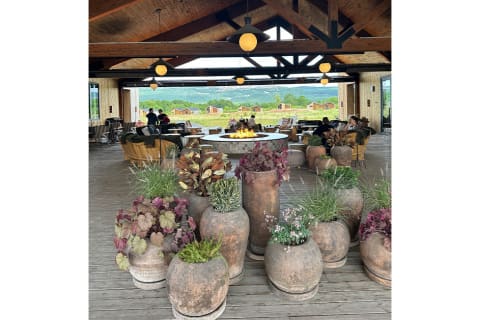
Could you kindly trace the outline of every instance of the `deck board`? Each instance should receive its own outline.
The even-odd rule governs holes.
[[[144,319],[174,319],[165,288],[149,291],[139,289],[134,286],[129,273],[118,270],[114,260],[115,252],[113,244],[113,223],[117,209],[128,207],[135,196],[131,191],[131,186],[128,179],[129,175],[128,163],[123,160],[123,154],[119,144],[109,145],[91,144],[89,155],[89,310],[91,319],[134,319],[140,317]],[[227,297],[227,307],[219,319],[317,319],[326,320],[391,319],[391,290],[371,281],[363,271],[358,247],[352,247],[349,252],[345,266],[335,269],[324,269],[317,294],[313,299],[307,302],[294,302],[282,300],[270,292],[267,283],[263,262],[245,259],[245,274],[242,281],[230,287]],[[366,150],[367,168],[358,168],[362,171],[361,180],[368,180],[383,173],[390,176],[390,135],[373,135]],[[280,205],[283,209],[295,201],[297,195],[312,188],[317,180],[317,175],[305,168],[291,168],[291,176],[289,181],[282,184],[280,190]],[[234,167],[238,160],[232,159]]]

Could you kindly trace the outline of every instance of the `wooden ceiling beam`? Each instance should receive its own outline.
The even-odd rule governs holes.
[[[379,4],[366,16],[365,15],[361,21],[358,21],[354,23],[354,24],[349,27],[345,29],[340,33],[340,38],[341,36],[350,34],[351,35],[355,34],[366,27],[368,24],[377,18],[381,15],[387,10],[391,7],[391,1],[389,0],[385,0]]]
[[[288,8],[284,7],[275,0],[261,0],[265,3],[276,12],[286,20],[292,25],[293,25],[297,28],[310,39],[315,39],[314,35],[309,29],[309,23],[304,19],[305,18],[293,10]]]
[[[104,0],[100,1],[96,0],[89,0],[89,22],[92,22],[96,20],[116,12],[126,8],[134,4],[144,0]]]
[[[226,41],[219,41],[215,42],[135,42],[93,43],[89,43],[89,58],[146,58],[184,56],[226,57],[231,56],[244,56],[245,54],[237,44],[230,43]],[[312,54],[347,54],[362,53],[368,51],[391,51],[391,37],[373,37],[371,38],[361,38],[349,39],[343,43],[342,48],[327,48],[327,44],[321,40],[300,40],[268,41],[259,43],[255,51],[248,54],[252,56],[281,55],[286,55],[301,54],[305,55]]]
[[[239,86],[234,80],[183,80],[181,81],[160,81],[161,83],[158,87],[175,87],[208,86]],[[261,85],[284,84],[319,83],[319,77],[306,78],[303,77],[299,78],[275,79],[247,79],[243,85]],[[120,87],[149,87],[149,81],[140,81],[133,79],[123,79],[120,83]],[[333,76],[329,78],[329,83],[353,82],[359,77],[353,76]]]
[[[232,68],[216,68],[194,69],[177,69],[169,70],[168,77],[196,77],[219,76],[227,76],[232,77],[236,75],[242,75],[246,76],[253,75],[267,75],[280,73],[281,74],[319,74],[318,66],[302,66],[280,67],[264,67],[260,68],[254,67]],[[89,78],[144,78],[152,76],[152,69],[115,69],[113,70],[89,70]],[[330,73],[343,72],[364,72],[391,71],[391,64],[333,64]]]

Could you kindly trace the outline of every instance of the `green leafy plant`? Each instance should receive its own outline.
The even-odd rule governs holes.
[[[267,227],[271,233],[271,237],[269,241],[289,246],[294,245],[299,245],[307,241],[307,240],[310,235],[308,228],[307,222],[304,217],[300,212],[298,208],[287,208],[280,212],[280,219],[270,215],[265,215],[265,218]]]
[[[143,167],[134,166],[129,168],[133,176],[133,189],[136,194],[140,194],[150,199],[157,197],[163,198],[172,196],[178,191],[178,177],[174,170],[170,169],[162,169],[158,162],[146,162]]]
[[[338,220],[343,209],[337,205],[336,195],[334,190],[332,187],[324,185],[317,185],[314,189],[308,192],[295,202],[308,225],[315,222],[328,222]]]
[[[360,171],[354,171],[351,167],[347,166],[337,166],[334,168],[329,168],[323,171],[320,175],[321,179],[328,185],[336,189],[350,189],[359,185],[359,181]]]
[[[127,210],[121,209],[117,212],[115,223],[114,245],[117,250],[116,260],[118,267],[122,270],[127,270],[129,266],[128,253],[131,252],[140,255],[144,253],[147,247],[147,243],[146,238],[150,240],[151,245],[156,245],[159,249],[159,255],[165,255],[163,253],[176,252],[195,239],[194,233],[196,225],[192,217],[187,217],[187,200],[183,198],[170,197],[162,198],[157,197],[150,201],[141,196],[134,200],[131,208]],[[167,236],[170,236],[166,244]]]
[[[181,155],[176,164],[179,176],[179,184],[182,189],[193,192],[200,196],[209,196],[208,187],[209,185],[223,178],[226,172],[231,171],[231,163],[228,159],[227,155],[222,152],[202,154],[199,152],[193,150]]]
[[[208,188],[210,194],[210,198],[209,200],[215,211],[220,212],[230,212],[240,208],[241,204],[241,198],[238,180],[234,177],[230,177],[232,178],[222,179],[210,185]]]
[[[278,186],[284,180],[289,180],[288,155],[288,149],[284,148],[280,151],[274,151],[269,148],[267,143],[256,142],[251,152],[245,154],[240,158],[239,163],[235,169],[235,176],[239,178],[243,177],[247,183],[251,183],[255,176],[250,172],[262,172],[276,170]]]
[[[317,135],[313,135],[309,138],[308,143],[308,145],[311,146],[321,146],[323,145],[322,141],[322,137],[321,137]]]
[[[180,251],[178,253],[179,258],[183,261],[189,263],[202,263],[207,262],[212,259],[220,255],[220,251],[222,240],[220,239],[215,239],[203,239],[200,241],[194,241],[188,244]]]
[[[378,210],[384,208],[391,208],[391,183],[385,178],[383,177],[368,183],[361,184],[361,190],[364,197],[364,207],[367,212]]]

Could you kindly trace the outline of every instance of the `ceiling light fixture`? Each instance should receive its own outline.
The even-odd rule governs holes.
[[[155,64],[155,73],[159,76],[163,76],[167,74],[168,70],[167,66],[163,60],[161,59]]]
[[[324,62],[326,63],[320,63],[319,67],[319,71],[323,73],[327,73],[330,72],[331,68],[331,64],[328,62]]]
[[[236,82],[239,86],[240,85],[244,84],[245,80],[245,77],[241,76],[236,76],[238,77],[235,77]]]
[[[152,80],[151,80],[149,85],[152,90],[155,91],[157,88],[159,83],[155,80],[155,77],[152,77]]]
[[[258,42],[262,42],[267,40],[271,37],[266,34],[259,29],[255,27],[251,24],[251,18],[248,14],[248,0],[247,1],[247,16],[244,17],[245,25],[239,29],[234,33],[230,36],[225,39],[232,43],[238,43],[241,49],[246,52],[252,52],[256,47]]]
[[[320,83],[323,85],[325,85],[329,83],[329,78],[326,74],[325,72],[320,80]]]

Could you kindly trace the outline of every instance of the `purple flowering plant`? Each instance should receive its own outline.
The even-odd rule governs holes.
[[[267,227],[271,233],[270,242],[277,243],[289,246],[299,245],[306,242],[310,234],[307,224],[303,216],[297,208],[286,208],[280,212],[280,218],[265,214],[265,219]]]
[[[194,232],[196,225],[192,217],[187,217],[187,199],[172,196],[163,198],[157,197],[150,201],[145,199],[144,196],[139,196],[134,200],[131,208],[126,210],[120,209],[117,213],[115,220],[115,226],[114,245],[117,250],[116,263],[121,270],[127,270],[129,266],[128,253],[131,251],[139,255],[144,253],[147,247],[147,238],[152,245],[159,247],[159,255],[177,252],[187,244],[194,240]]]
[[[389,250],[391,250],[391,208],[383,208],[369,212],[364,222],[360,224],[359,232],[360,234],[360,239],[364,241],[372,234],[376,232],[382,234],[384,237],[384,246]]]
[[[245,154],[240,158],[239,163],[235,169],[235,176],[238,178],[244,178],[247,183],[251,183],[254,179],[254,175],[250,172],[262,172],[276,170],[277,176],[277,182],[279,186],[283,180],[289,180],[288,155],[288,149],[284,148],[280,151],[274,151],[269,148],[267,143],[256,142],[251,152]]]

